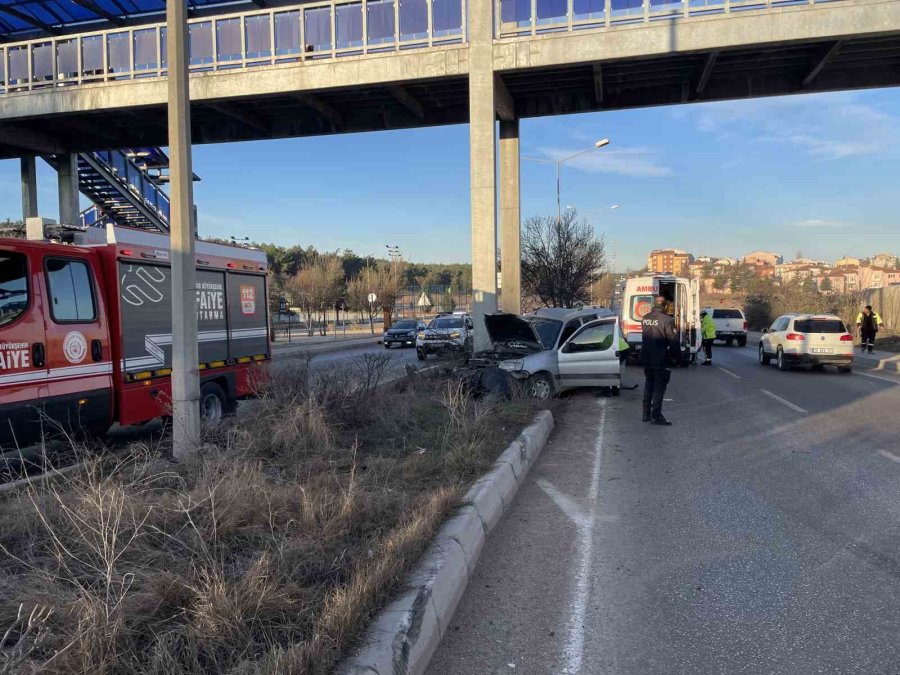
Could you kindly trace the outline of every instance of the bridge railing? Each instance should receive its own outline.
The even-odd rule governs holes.
[[[495,0],[495,35],[502,38],[530,36],[554,32],[579,30],[704,15],[828,2],[836,0],[681,0],[676,2],[671,0]]]
[[[189,20],[190,68],[192,72],[220,71],[429,47],[466,41],[466,0],[332,0],[289,7],[282,7]],[[72,35],[58,36],[0,45],[0,94],[100,82],[160,77],[166,75],[166,26],[161,23]]]

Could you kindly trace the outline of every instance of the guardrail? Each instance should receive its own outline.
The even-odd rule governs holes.
[[[502,38],[533,36],[547,33],[609,27],[615,25],[633,24],[714,14],[724,14],[789,6],[831,3],[840,0],[683,0],[676,2],[668,0],[495,0],[495,36]]]
[[[192,73],[219,71],[430,47],[466,41],[466,0],[334,0],[289,7],[282,7],[189,20],[190,68]],[[0,94],[91,83],[161,77],[166,75],[166,28],[164,23],[63,36],[57,36],[1,45],[0,50]]]

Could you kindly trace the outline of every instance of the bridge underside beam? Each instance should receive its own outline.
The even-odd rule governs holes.
[[[672,104],[788,94],[900,85],[900,32],[889,35],[841,40],[840,49],[835,48],[836,39],[751,48],[713,50],[554,67],[507,70],[494,83],[499,116],[507,119]],[[207,104],[221,105],[224,98],[192,102],[192,134],[194,143],[214,143],[465,123],[469,121],[469,78],[458,76],[406,82],[399,98],[391,84],[333,88],[265,96],[228,97],[226,110],[215,110]],[[149,145],[167,144],[165,106],[159,105],[135,105],[90,113],[55,109],[53,115],[35,115],[0,122],[0,158]],[[41,91],[2,100],[8,107],[16,99],[47,95]],[[62,88],[52,93],[64,98],[71,93]]]
[[[192,101],[192,141],[199,144],[321,135],[463,123],[468,122],[468,95],[466,78],[408,83],[403,89],[405,95],[401,101],[389,87],[362,87],[239,99],[211,101]],[[103,111],[55,116],[53,125],[48,125],[45,117],[22,119],[10,124],[0,121],[0,158],[21,156],[25,151],[42,154],[152,145],[167,145],[166,107],[162,104]]]
[[[843,40],[839,49],[833,49],[834,41],[761,48],[686,54],[649,59],[613,61],[602,64],[602,101],[598,95],[598,65],[590,64],[533,70],[522,70],[503,73],[511,97],[515,100],[517,117],[527,117],[686,103],[697,100],[710,101],[900,85],[900,34],[856,40]],[[812,74],[810,63],[823,65]]]

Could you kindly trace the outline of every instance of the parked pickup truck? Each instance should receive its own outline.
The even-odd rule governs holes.
[[[748,326],[742,310],[734,308],[705,308],[704,311],[711,315],[716,327],[716,339],[724,341],[730,346],[736,341],[739,347],[746,347]]]

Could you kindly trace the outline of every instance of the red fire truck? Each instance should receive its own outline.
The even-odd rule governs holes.
[[[68,234],[69,244],[43,240],[0,239],[0,449],[26,446],[55,424],[67,429],[102,432],[115,422],[129,426],[169,414],[171,387],[171,276],[168,236],[141,230],[108,226]],[[214,418],[232,408],[236,401],[249,395],[270,356],[266,290],[267,263],[264,252],[241,247],[197,241],[196,248],[201,410],[205,416]]]

